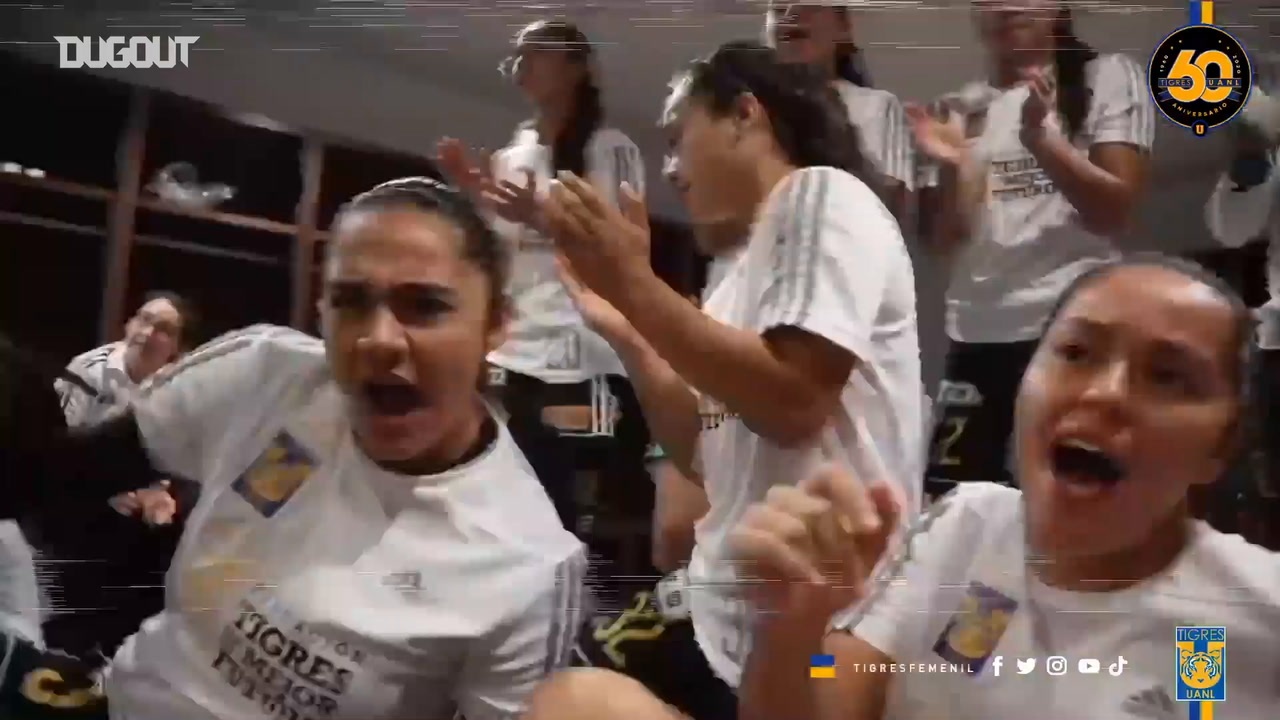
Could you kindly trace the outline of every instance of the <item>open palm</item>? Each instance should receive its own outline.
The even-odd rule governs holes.
[[[576,307],[589,327],[608,339],[629,331],[632,327],[626,317],[610,302],[586,286],[577,275],[568,259],[561,255],[557,255],[557,266],[561,280]]]
[[[953,164],[958,164],[964,156],[967,146],[962,119],[955,113],[945,121],[937,118],[923,106],[910,104],[905,109],[916,145],[928,157],[938,162]]]

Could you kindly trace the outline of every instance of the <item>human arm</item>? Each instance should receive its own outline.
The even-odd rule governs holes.
[[[692,478],[683,473],[668,459],[662,457],[650,460],[650,472],[655,484],[655,507],[653,515],[652,544],[651,553],[653,566],[663,572],[671,572],[685,565],[691,557],[695,541],[695,524],[709,511],[709,503],[700,478]]]
[[[873,152],[883,180],[882,195],[887,206],[900,224],[904,224],[909,218],[911,200],[914,194],[916,177],[915,160],[907,118],[901,102],[894,95],[887,95],[879,134]]]
[[[455,693],[459,715],[467,720],[512,720],[520,716],[536,686],[554,672],[568,666],[577,635],[586,617],[586,593],[584,583],[587,567],[586,554],[580,549],[547,574],[542,589],[533,593],[534,601],[517,617],[479,644],[468,654]]]
[[[792,487],[774,486],[763,501],[750,507],[731,536],[731,545],[747,576],[756,580],[750,591],[757,626],[739,690],[739,720],[842,720],[848,717],[879,720],[881,710],[874,701],[878,692],[876,683],[865,683],[867,691],[848,696],[827,697],[815,690],[806,670],[813,655],[822,653],[829,622],[842,609],[866,601],[876,590],[871,576],[896,534],[901,503],[888,483],[862,484],[842,468],[828,467]],[[837,668],[857,657],[873,658],[866,652],[837,659]],[[827,715],[828,705],[843,711]],[[837,673],[837,678],[851,674],[847,670]]]
[[[1028,78],[1029,95],[1023,110],[1022,142],[1054,184],[1076,210],[1084,227],[1095,234],[1115,237],[1127,228],[1137,203],[1146,187],[1151,146],[1154,138],[1154,113],[1140,68],[1125,56],[1113,55],[1096,61],[1098,66],[1092,88],[1092,102],[1084,127],[1092,142],[1086,155],[1082,154],[1063,131],[1044,122],[1050,108],[1055,107],[1055,90],[1045,74],[1033,74]]]
[[[889,277],[906,253],[899,227],[873,191],[850,175],[831,168],[808,168],[793,172],[767,212],[775,218],[779,236],[752,240],[769,244],[752,260],[775,268],[756,290],[745,327],[733,327],[699,311],[637,263],[625,280],[609,286],[622,313],[682,378],[738,415],[754,431],[784,448],[810,443],[835,412],[857,358],[870,352],[871,333]]]
[[[920,105],[907,105],[906,113],[916,144],[924,158],[919,222],[924,236],[929,239],[934,250],[943,255],[949,255],[962,246],[971,236],[987,195],[988,172],[986,167],[974,153],[968,134],[967,121],[961,113],[946,107],[938,107],[936,113]]]

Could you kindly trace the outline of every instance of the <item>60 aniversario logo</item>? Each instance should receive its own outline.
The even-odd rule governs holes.
[[[1192,24],[1174,31],[1159,44],[1152,56],[1148,69],[1148,81],[1153,98],[1160,111],[1173,122],[1189,129],[1199,136],[1225,124],[1235,117],[1247,102],[1253,86],[1253,71],[1245,49],[1234,37],[1221,28],[1211,24],[1213,16],[1210,9],[1208,19],[1200,16],[1196,6],[1212,6],[1212,2],[1193,3]]]

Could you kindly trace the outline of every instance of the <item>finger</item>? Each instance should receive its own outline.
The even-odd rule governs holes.
[[[824,579],[819,571],[803,554],[787,543],[780,541],[774,534],[752,527],[739,527],[731,536],[731,546],[735,555],[755,569],[761,579],[767,580],[776,578],[809,583],[822,583]]]
[[[523,172],[524,178],[525,180],[523,188],[527,193],[531,194],[537,189],[537,177],[535,171],[529,168],[525,168]]]
[[[561,252],[557,252],[555,255],[556,268],[560,279],[565,288],[575,299],[581,297],[585,289],[585,287],[576,272],[572,267],[571,261]]]
[[[919,123],[928,121],[933,119],[929,110],[925,107],[916,103],[906,103],[904,106],[904,111],[909,121],[913,123]]]
[[[591,238],[591,227],[596,218],[592,212],[585,206],[580,195],[564,182],[557,181],[552,188],[564,220],[570,224],[577,233],[576,240],[585,241]]]
[[[609,208],[596,190],[590,183],[573,173],[566,171],[561,171],[558,175],[567,188],[575,195],[584,209],[594,216],[603,216],[608,213]]]
[[[627,220],[634,224],[647,230],[649,229],[649,216],[646,203],[642,195],[625,180],[620,186],[619,199],[620,211]]]
[[[801,483],[801,487],[810,492],[831,502],[842,531],[861,534],[866,533],[873,533],[879,530],[879,520],[867,495],[865,487],[851,472],[833,463],[829,463]]]

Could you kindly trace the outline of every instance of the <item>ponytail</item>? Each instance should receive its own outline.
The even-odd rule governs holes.
[[[864,57],[859,47],[854,42],[841,42],[837,47],[835,55],[835,72],[836,76],[860,87],[873,87],[865,67]]]
[[[564,131],[552,142],[552,163],[556,171],[567,170],[577,175],[586,177],[586,148],[591,138],[603,123],[604,116],[602,94],[589,71],[578,86],[575,95],[573,113]]]
[[[1090,109],[1091,94],[1087,84],[1086,69],[1089,62],[1098,56],[1098,52],[1075,36],[1072,17],[1069,10],[1065,10],[1060,14],[1054,36],[1055,44],[1054,57],[1059,111],[1069,138],[1075,138],[1082,130]]]

